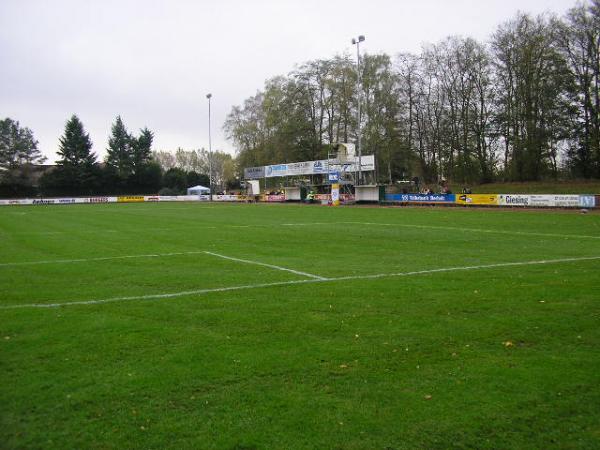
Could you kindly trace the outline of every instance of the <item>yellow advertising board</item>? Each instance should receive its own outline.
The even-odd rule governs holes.
[[[463,205],[480,205],[497,206],[499,203],[498,194],[456,194],[455,203]]]
[[[117,202],[144,202],[144,196],[120,196],[118,197],[117,198]]]

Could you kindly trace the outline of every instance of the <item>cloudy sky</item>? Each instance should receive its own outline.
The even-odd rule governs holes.
[[[77,113],[92,137],[95,153],[104,156],[111,125],[117,115],[121,115],[128,129],[136,133],[145,125],[155,133],[155,149],[169,150],[208,147],[208,106],[206,94],[212,92],[212,125],[213,149],[234,152],[232,144],[225,139],[222,128],[227,113],[261,88],[268,77],[288,73],[298,64],[314,59],[355,52],[350,40],[361,33],[367,37],[360,49],[370,53],[419,52],[422,44],[436,42],[450,35],[470,36],[486,42],[499,24],[513,17],[518,10],[535,14],[550,12],[562,15],[576,0],[293,0],[154,1],[150,0],[0,0],[0,118],[10,117],[33,130],[43,152],[52,163],[66,119]]]

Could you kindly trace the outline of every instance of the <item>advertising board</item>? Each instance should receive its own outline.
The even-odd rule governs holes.
[[[554,195],[554,206],[559,207],[580,207],[579,199],[580,195]]]
[[[285,202],[286,199],[284,194],[280,194],[282,195],[266,195],[264,200],[267,202]]]
[[[499,201],[499,205],[504,206],[540,207],[594,207],[595,201],[593,196],[567,195],[535,195],[513,194],[500,194],[498,197]]]
[[[387,201],[405,203],[420,203],[424,204],[441,203],[455,203],[455,194],[385,194],[385,200]]]
[[[287,164],[276,164],[278,165],[273,165],[265,166],[265,176],[268,177],[272,177],[287,176],[288,174],[288,168]]]
[[[579,198],[579,206],[583,208],[593,208],[597,205],[595,196],[591,195],[580,195]]]
[[[29,199],[7,199],[5,200],[0,200],[0,206],[5,206],[24,205],[29,205],[33,204],[33,200]]]
[[[117,198],[117,202],[121,203],[122,202],[144,202],[144,196],[118,196]]]
[[[340,194],[339,189],[340,185],[338,184],[332,184],[331,187],[331,204],[334,206],[339,206],[340,202]]]
[[[99,204],[131,202],[145,202],[184,201],[199,201],[199,195],[163,196],[155,195],[153,196],[126,196],[112,197],[108,196],[90,197],[51,198],[21,199],[6,199],[0,200],[0,206],[19,205],[47,205],[70,204]],[[210,198],[205,196],[207,201]]]
[[[339,196],[340,203],[350,203],[355,201],[355,196],[352,194],[344,194],[340,193]],[[331,194],[317,194],[314,196],[315,200],[321,201],[323,203],[328,203],[332,198]]]
[[[175,196],[175,201],[199,201],[199,196],[197,195],[178,195],[180,196]],[[165,196],[161,196],[161,201],[172,201],[170,200],[166,200],[167,198],[171,198],[173,197]]]
[[[116,202],[116,197],[93,197],[89,198],[83,197],[73,197],[71,198],[56,198],[22,199],[10,199],[0,200],[0,206],[21,205],[44,205],[67,204],[101,203]]]
[[[498,196],[499,206],[523,206],[525,207],[530,206],[531,200],[531,195],[509,194],[501,194]]]
[[[213,195],[213,201],[228,202],[232,202],[239,201],[239,199],[237,195]]]
[[[309,174],[312,173],[312,169],[313,167],[314,161],[304,161],[306,162],[287,163],[287,174],[288,176]]]
[[[363,155],[361,158],[360,163],[361,167],[361,171],[374,171],[375,169],[375,160],[374,155]],[[358,170],[358,164],[359,158],[356,156],[354,159],[356,168],[353,167],[352,170]]]
[[[244,179],[257,179],[264,178],[265,176],[265,166],[261,166],[259,167],[255,167],[245,168],[244,171]]]
[[[455,194],[456,204],[467,205],[478,205],[495,206],[499,205],[498,194]]]
[[[320,174],[327,173],[328,171],[328,161],[326,160],[316,160],[318,161],[313,161],[312,164],[311,174]]]
[[[112,197],[87,197],[89,198],[84,198],[83,201],[85,203],[111,203],[116,201],[116,198]]]
[[[358,170],[358,157],[353,157],[343,164],[338,164],[329,166],[329,160],[321,160],[271,165],[262,167],[244,168],[244,178],[249,179],[291,176],[321,174],[326,174],[333,171],[344,172],[353,172]],[[362,171],[366,172],[375,170],[375,160],[374,155],[365,155],[361,157],[361,163]]]
[[[538,195],[506,194],[501,194],[498,197],[500,206],[521,206],[528,207],[551,208],[594,208],[596,205],[596,200],[593,195]]]

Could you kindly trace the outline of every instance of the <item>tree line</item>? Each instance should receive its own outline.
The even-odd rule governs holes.
[[[363,154],[374,154],[377,162],[376,181],[385,183],[418,175],[430,183],[444,179],[462,183],[482,183],[498,180],[525,181],[564,177],[600,178],[600,0],[573,6],[562,18],[549,15],[536,16],[521,13],[497,27],[488,44],[471,38],[451,37],[423,48],[420,54],[402,53],[392,57],[385,54],[366,54],[360,61],[360,85],[357,89],[357,63],[347,56],[311,61],[301,65],[289,74],[268,79],[263,89],[229,112],[224,128],[227,135],[235,144],[240,167],[326,158],[330,146],[337,142],[355,142],[360,128]],[[360,119],[357,114],[359,95],[362,106]]]
[[[101,162],[92,150],[93,144],[81,121],[76,114],[66,122],[64,133],[59,139],[58,158],[55,166],[46,167],[40,172],[40,165],[47,160],[38,149],[38,143],[30,129],[9,118],[0,121],[0,196],[9,197],[34,196],[38,195],[53,196],[160,193],[167,195],[184,194],[188,187],[200,184],[209,186],[209,166],[213,168],[213,187],[215,191],[239,188],[235,163],[231,155],[216,151],[211,154],[203,149],[186,151],[180,148],[174,154],[164,151],[151,151],[155,134],[146,127],[141,129],[138,135],[129,132],[119,115],[112,124],[105,159]]]

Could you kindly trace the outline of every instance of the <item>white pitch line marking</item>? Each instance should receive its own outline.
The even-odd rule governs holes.
[[[600,239],[600,236],[580,235],[573,235],[553,233],[542,233],[518,231],[497,230],[489,229],[467,228],[445,226],[427,225],[392,223],[362,222],[354,221],[343,221],[341,222],[331,222],[327,223],[323,222],[303,223],[287,223],[276,225],[279,226],[305,226],[336,225],[341,225],[345,224],[350,225],[367,225],[378,226],[397,227],[440,230],[447,230],[465,232],[472,232],[497,234],[520,235],[529,236],[569,238]]]
[[[472,266],[464,266],[423,270],[419,271],[350,276],[322,279],[314,279],[287,281],[207,289],[203,289],[171,293],[109,298],[105,299],[89,300],[57,303],[9,305],[0,306],[0,310],[32,308],[50,308],[83,305],[90,305],[137,300],[156,300],[180,297],[188,295],[199,295],[223,292],[293,285],[302,284],[373,279],[392,277],[403,277],[436,273],[508,267],[535,265],[555,264],[584,261],[600,260],[600,256],[590,256],[592,257],[567,258],[519,262],[511,262]]]
[[[0,267],[20,266],[27,265],[57,264],[66,263],[75,263],[86,262],[101,261],[123,259],[146,258],[153,258],[186,255],[201,254],[206,252],[200,251],[193,251],[191,252],[177,252],[157,254],[150,254],[128,255],[105,257],[100,257],[83,259],[73,259],[51,260],[5,263],[0,263]]]
[[[344,225],[362,225],[426,229],[481,233],[512,235],[532,236],[554,238],[581,239],[600,239],[600,236],[563,234],[555,233],[543,233],[472,228],[466,228],[446,226],[426,225],[394,223],[361,222],[355,221],[343,221],[341,222],[318,222],[267,224],[239,225],[222,225],[222,227],[202,225],[193,225],[178,227],[180,229],[201,229],[236,228],[273,228],[284,227],[321,226]],[[71,233],[64,231],[47,231],[13,232],[9,233],[1,230],[0,234],[9,236],[14,235],[30,234],[57,235]],[[137,232],[137,230],[82,230],[77,233],[85,232],[102,233],[130,233]],[[173,228],[150,228],[146,232],[172,232]]]
[[[132,233],[139,233],[139,230],[135,229],[118,230],[108,229],[102,229],[98,230],[92,229],[87,229],[85,230],[77,230],[76,232],[70,231],[26,231],[22,232],[18,231],[13,231],[9,232],[5,231],[0,231],[0,235],[8,236],[17,235],[59,235],[70,234],[68,235],[87,233],[117,233],[121,234]],[[191,229],[195,230],[200,229],[218,229],[219,227],[215,226],[199,225],[188,225],[184,226],[178,226],[177,229]],[[164,227],[160,228],[152,227],[145,230],[146,233],[159,232],[173,232],[173,228]],[[225,225],[220,228],[227,227]]]
[[[343,222],[335,222],[331,223],[329,222],[314,222],[312,223],[285,223],[277,225],[278,226],[298,226],[325,225],[330,225],[338,223],[345,223]]]
[[[17,235],[62,235],[67,234],[74,235],[72,234],[91,233],[121,233],[127,231],[121,231],[109,229],[105,229],[97,230],[90,229],[88,230],[79,230],[75,232],[71,231],[15,231],[8,232],[6,231],[0,231],[0,235],[8,236]],[[172,229],[169,230],[172,231]]]
[[[232,257],[219,254],[211,252],[205,251],[204,253],[217,257],[233,261],[249,264],[262,266],[282,271],[290,272],[299,275],[305,276],[319,280],[327,280],[327,278],[316,275],[287,268],[270,264],[249,260]]]
[[[497,234],[520,235],[531,236],[550,237],[573,238],[600,239],[600,236],[578,235],[569,235],[554,233],[542,233],[518,231],[497,230],[489,229],[467,228],[445,226],[427,225],[405,224],[382,223],[368,222],[339,222],[341,223],[365,225],[392,226],[411,228],[430,229],[449,230],[454,231],[469,232],[488,233]]]

